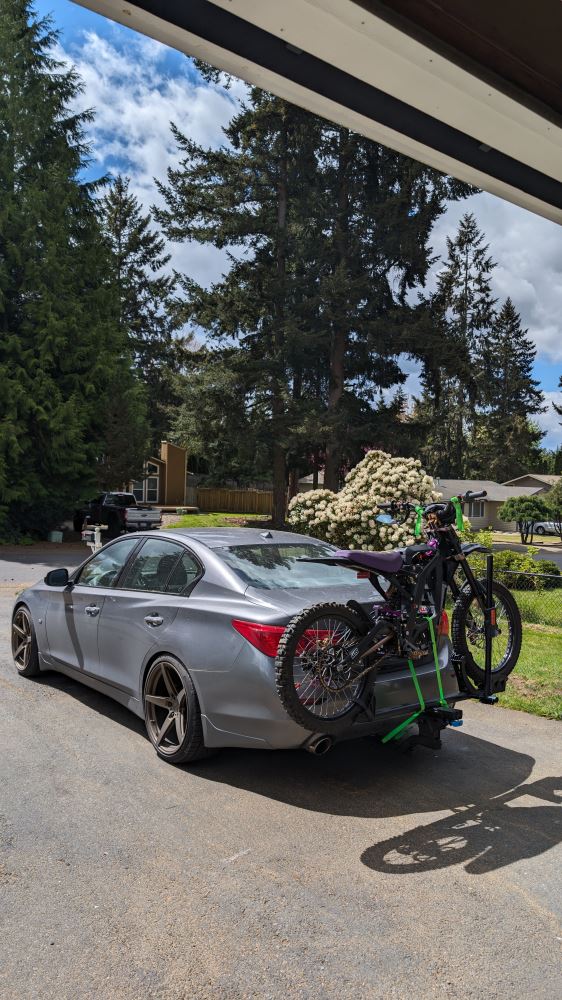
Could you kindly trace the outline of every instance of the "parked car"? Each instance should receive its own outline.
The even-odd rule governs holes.
[[[556,535],[558,532],[554,522],[550,521],[541,521],[535,522],[534,529],[534,533],[539,535],[552,534]]]
[[[13,613],[12,646],[16,669],[25,677],[56,669],[110,696],[145,719],[148,735],[159,755],[174,764],[195,760],[214,747],[232,747],[329,749],[331,739],[300,727],[284,710],[275,685],[275,656],[284,628],[297,612],[320,601],[353,599],[370,609],[377,596],[370,583],[341,567],[297,561],[303,556],[329,556],[333,547],[301,534],[253,529],[173,529],[120,538],[106,545],[70,574],[66,569],[51,570],[43,580],[18,596]],[[388,731],[420,705],[406,662],[390,658],[380,670],[375,686],[376,717],[367,705],[356,715],[343,739]],[[439,662],[445,697],[452,702],[459,693],[447,634],[437,636]],[[417,660],[417,677],[427,705],[436,701],[436,678],[433,657]]]
[[[115,492],[108,492],[100,494],[92,500],[86,501],[79,505],[74,512],[73,523],[75,531],[80,532],[85,525],[106,525],[108,538],[114,538],[123,533],[158,528],[162,522],[162,512],[148,504],[138,503],[133,493]]]

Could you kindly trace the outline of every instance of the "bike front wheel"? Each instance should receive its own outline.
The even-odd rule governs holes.
[[[464,658],[467,674],[479,687],[485,682],[485,630],[484,615],[476,597],[468,586],[461,591],[455,605],[452,618],[451,635],[453,646],[456,654]],[[505,679],[514,668],[520,655],[522,636],[522,625],[519,609],[509,590],[501,583],[493,580],[493,598],[496,611],[496,621],[498,634],[492,638],[492,675],[495,680]],[[479,585],[485,589],[485,581],[481,580]]]
[[[276,685],[281,702],[291,718],[307,730],[335,735],[348,729],[359,712],[374,682],[365,660],[353,661],[348,655],[367,632],[368,625],[360,616],[344,605],[330,603],[313,607],[296,616],[288,625],[279,644],[276,662]]]

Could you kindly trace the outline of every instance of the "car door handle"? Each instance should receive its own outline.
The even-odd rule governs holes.
[[[99,607],[95,605],[90,605],[85,607],[85,613],[90,616],[94,617],[98,615],[100,611]]]
[[[159,626],[163,624],[163,618],[156,614],[151,615],[147,615],[144,619],[145,623],[151,627],[155,627]]]

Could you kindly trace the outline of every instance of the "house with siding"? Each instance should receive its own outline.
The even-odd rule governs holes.
[[[538,485],[518,485],[500,484],[493,481],[473,480],[440,479],[435,478],[435,490],[442,494],[442,498],[446,499],[463,494],[468,491],[477,492],[485,489],[488,495],[483,499],[463,504],[463,512],[469,519],[474,530],[478,530],[491,527],[495,530],[508,531],[516,531],[516,522],[506,522],[499,519],[498,511],[502,504],[511,497],[539,495],[544,490]]]
[[[137,501],[154,504],[165,507],[184,506],[188,490],[187,452],[185,448],[175,445],[167,441],[162,441],[160,447],[160,454],[149,458],[146,462],[142,479],[131,482],[128,486],[129,491],[134,493]]]
[[[544,493],[548,492],[559,482],[562,477],[559,475],[535,474],[528,473],[506,482],[504,485],[511,487],[537,487],[539,493]]]

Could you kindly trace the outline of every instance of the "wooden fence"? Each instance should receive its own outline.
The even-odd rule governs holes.
[[[197,488],[197,505],[202,511],[213,512],[222,512],[246,514],[252,513],[270,515],[272,511],[272,491],[265,491],[246,489],[208,488]]]

